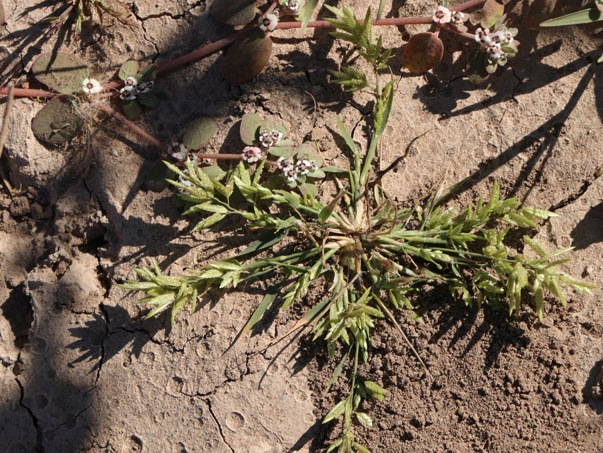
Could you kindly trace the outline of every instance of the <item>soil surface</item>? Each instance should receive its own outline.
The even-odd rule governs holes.
[[[29,124],[44,100],[17,99],[11,113],[9,134],[1,162],[4,177],[16,188],[12,196],[3,185],[0,198],[0,452],[267,452],[321,451],[341,427],[320,424],[338,395],[322,395],[335,365],[327,361],[324,346],[301,335],[286,345],[264,349],[296,321],[296,310],[278,314],[228,348],[262,296],[261,284],[226,294],[214,292],[193,315],[183,312],[172,327],[167,318],[143,320],[147,309],[117,284],[136,277],[133,269],[157,259],[160,267],[175,275],[208,259],[226,257],[246,244],[250,236],[241,224],[220,226],[203,233],[190,233],[196,219],[183,217],[170,189],[155,193],[146,187],[150,166],[164,156],[116,122],[90,110],[86,132],[67,146],[47,149],[34,138]],[[404,162],[384,179],[383,186],[402,203],[414,203],[437,188],[470,178],[454,204],[460,207],[486,195],[497,178],[504,194],[557,213],[536,234],[548,247],[576,247],[563,270],[603,287],[603,178],[596,177],[603,162],[603,65],[594,65],[601,52],[601,32],[589,27],[531,31],[522,26],[529,2],[507,1],[512,22],[519,28],[520,54],[482,86],[474,86],[461,77],[465,61],[458,43],[443,35],[447,49],[441,66],[425,76],[412,76],[400,69],[401,50],[410,34],[428,29],[424,26],[380,28],[385,46],[394,48],[393,74],[400,77],[390,119],[379,150],[379,166],[386,169],[417,135],[428,133],[412,145]],[[415,300],[424,322],[416,324],[404,310],[395,315],[430,371],[427,375],[395,329],[383,321],[374,332],[370,361],[361,373],[387,388],[387,398],[366,408],[376,423],[372,429],[357,428],[360,440],[374,452],[516,452],[520,451],[603,452],[603,313],[600,288],[591,295],[570,295],[567,308],[550,303],[542,323],[530,307],[512,320],[499,311],[468,308],[434,287]],[[239,152],[231,130],[247,111],[284,123],[296,141],[315,140],[332,166],[342,162],[333,134],[338,116],[363,144],[362,123],[370,109],[367,96],[345,94],[327,78],[350,47],[329,37],[327,30],[275,31],[273,52],[267,69],[252,82],[239,86],[227,86],[220,74],[221,53],[158,80],[162,104],[137,123],[167,143],[190,121],[203,115],[215,118],[221,127],[208,152]],[[90,65],[92,76],[106,83],[126,59],[135,58],[146,64],[165,62],[231,33],[228,27],[215,25],[208,14],[209,0],[142,0],[122,2],[132,26],[127,28],[105,17],[105,30],[96,28],[74,41],[65,28],[47,36],[44,19],[55,15],[55,2],[3,0],[7,23],[0,29],[0,85],[31,83],[28,72],[36,55],[54,50],[81,55]],[[432,14],[434,1],[392,1],[385,8],[388,17]],[[350,1],[359,16],[378,1]],[[579,8],[580,2],[568,1],[567,11]]]

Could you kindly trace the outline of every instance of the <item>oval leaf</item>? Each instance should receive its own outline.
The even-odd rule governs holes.
[[[127,60],[121,67],[119,71],[118,76],[120,79],[125,81],[129,77],[134,77],[138,72],[140,68],[138,61],[134,60]]]
[[[504,6],[496,0],[487,0],[484,5],[482,9],[482,13],[481,26],[484,28],[490,28],[495,25],[498,20],[503,16],[504,12]]]
[[[240,129],[240,137],[243,143],[250,146],[254,144],[258,140],[259,136],[259,130],[262,125],[263,120],[259,115],[252,113],[248,113],[243,116],[241,120]]]
[[[202,117],[192,122],[187,126],[183,136],[182,143],[190,149],[196,150],[208,144],[211,138],[216,132],[218,127],[216,123],[212,118]]]
[[[318,153],[316,145],[314,142],[303,142],[300,146],[296,148],[295,153],[296,158],[299,159],[304,158],[310,160],[314,160],[319,167],[324,163],[321,157]]]
[[[141,105],[135,100],[130,101],[123,101],[123,110],[126,117],[130,120],[135,120],[142,116],[143,112]]]
[[[218,22],[234,26],[245,25],[249,23],[255,19],[257,9],[255,5],[255,0],[214,0],[210,8],[210,13],[214,19]]]
[[[435,33],[424,32],[413,35],[405,48],[403,55],[404,66],[412,73],[420,73],[428,71],[438,65],[442,57],[444,49],[443,43]]]
[[[83,122],[83,118],[76,106],[76,99],[71,96],[58,96],[54,98],[41,109],[32,120],[32,130],[36,138],[42,142],[51,145],[60,145],[70,140],[76,136],[82,128]]]
[[[88,77],[89,72],[85,62],[77,57],[71,55],[58,53],[60,54],[43,54],[35,61],[32,67],[32,73],[37,80],[52,89],[63,94],[72,94],[82,91],[82,81]]]
[[[228,83],[235,85],[246,83],[261,73],[267,64],[271,54],[272,48],[272,40],[259,28],[255,27],[242,32],[240,36],[235,40],[224,61],[222,69],[223,76]]]
[[[142,94],[138,95],[137,99],[140,104],[145,107],[153,109],[158,107],[160,102],[158,97],[156,94],[152,93],[144,93],[146,94]]]

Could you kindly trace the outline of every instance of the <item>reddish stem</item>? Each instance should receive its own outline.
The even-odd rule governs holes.
[[[164,152],[167,149],[168,145],[163,143],[145,131],[137,125],[128,119],[123,115],[105,104],[96,101],[95,105],[102,110],[118,121],[130,128],[131,130],[149,143]]]
[[[13,88],[13,96],[18,97],[41,98],[52,97],[56,96],[58,93],[45,90],[17,88]],[[8,95],[9,89],[8,87],[0,87],[0,95]]]

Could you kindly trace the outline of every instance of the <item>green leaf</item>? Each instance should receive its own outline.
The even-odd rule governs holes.
[[[224,214],[219,213],[215,213],[201,221],[193,228],[192,232],[203,230],[208,228],[214,225],[219,222],[227,216]]]
[[[322,422],[322,424],[326,424],[330,421],[340,417],[346,409],[346,405],[348,404],[349,400],[350,399],[346,398],[334,406],[324,418]]]
[[[143,83],[153,81],[155,81],[157,76],[157,66],[155,65],[151,65],[144,68],[135,76],[139,83]]]
[[[360,424],[366,428],[372,428],[373,424],[372,420],[369,415],[363,412],[355,412],[355,415]]]
[[[383,400],[385,395],[385,391],[381,386],[376,383],[368,380],[363,382],[363,384],[366,389],[370,394],[370,396],[379,400],[379,402]]]
[[[70,96],[62,95],[55,97],[42,108],[35,116],[32,121],[31,127],[35,137],[40,141],[46,144],[54,146],[61,145],[73,139],[80,131],[83,125],[84,120],[77,104],[77,98]]]
[[[280,293],[282,287],[281,283],[270,287],[260,303],[251,316],[241,331],[239,335],[240,336],[244,335],[252,329],[258,321],[262,318],[266,311],[273,301],[277,298]]]
[[[383,133],[387,124],[393,103],[394,91],[395,83],[392,79],[384,88],[378,100],[375,113],[375,134],[380,135]]]
[[[481,28],[491,28],[500,20],[504,13],[504,5],[500,4],[497,0],[487,0],[482,8],[482,13]]]
[[[248,24],[255,18],[257,9],[255,0],[214,0],[210,8],[210,13],[214,19],[218,22],[233,26],[239,26]]]
[[[229,84],[236,85],[240,85],[249,82],[263,71],[267,64],[271,55],[273,43],[271,39],[258,27],[253,27],[242,32],[232,44],[224,60],[222,68],[222,74],[224,78]]]
[[[343,369],[343,367],[348,358],[350,352],[350,348],[343,356],[339,363],[335,369],[323,393],[324,396],[330,389],[332,385],[336,382],[340,375]]]
[[[134,77],[139,72],[140,66],[137,60],[127,60],[121,67],[119,71],[118,76],[121,80],[125,81],[129,77]]]
[[[122,104],[125,116],[130,120],[135,120],[142,116],[143,112],[141,105],[135,100],[129,101],[123,101],[123,104]]]
[[[167,188],[168,184],[167,180],[175,178],[175,173],[170,169],[166,165],[162,160],[159,160],[154,163],[149,170],[146,179],[146,185],[149,190],[156,192],[160,192]]]
[[[183,135],[182,142],[186,147],[193,150],[197,150],[208,144],[210,140],[216,132],[218,128],[216,121],[211,118],[203,117],[193,121],[187,125]]]
[[[315,9],[318,3],[318,0],[308,0],[299,15],[302,23],[302,31],[305,31],[307,25],[310,20]]]
[[[263,123],[262,118],[258,114],[252,113],[247,113],[242,117],[240,127],[240,135],[241,141],[245,144],[249,146],[254,145],[258,139],[259,135],[259,130]]]
[[[589,9],[585,9],[559,17],[545,21],[540,24],[541,27],[550,27],[574,25],[585,24],[603,20],[603,13],[595,7]]]
[[[39,82],[56,91],[63,94],[72,94],[82,91],[82,82],[90,75],[85,61],[73,55],[59,53],[57,54],[44,54],[37,58],[33,64],[31,69],[34,76]]]
[[[158,96],[154,93],[150,92],[148,93],[140,94],[137,96],[137,100],[141,105],[151,109],[157,108],[158,107],[160,102]]]

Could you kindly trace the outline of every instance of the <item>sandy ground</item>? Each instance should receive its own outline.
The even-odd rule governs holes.
[[[86,135],[59,149],[47,149],[34,139],[29,123],[44,101],[17,100],[1,165],[18,192],[12,199],[4,189],[0,194],[0,452],[269,452],[320,451],[339,427],[319,424],[335,398],[322,393],[333,369],[320,345],[300,336],[283,348],[262,349],[294,322],[296,313],[282,313],[226,350],[263,294],[261,285],[228,294],[214,293],[194,315],[182,314],[171,328],[167,319],[144,321],[145,307],[133,304],[137,297],[116,285],[135,276],[133,269],[154,259],[175,274],[208,258],[227,256],[249,238],[242,225],[230,225],[191,235],[191,219],[183,219],[169,189],[159,193],[147,190],[145,180],[150,166],[162,156],[115,122],[91,114]],[[444,62],[429,76],[410,76],[400,70],[399,50],[409,35],[426,27],[380,29],[386,46],[397,49],[393,67],[400,79],[389,124],[379,151],[382,169],[392,162],[413,138],[429,130],[428,135],[414,143],[401,168],[384,179],[384,186],[401,201],[418,200],[443,182],[447,185],[470,176],[470,183],[454,204],[466,204],[487,193],[496,177],[506,195],[516,195],[530,205],[555,211],[559,216],[544,224],[537,238],[552,247],[576,246],[565,271],[603,287],[603,179],[594,175],[603,162],[603,66],[594,65],[601,39],[594,30],[577,28],[539,32],[520,30],[520,55],[486,86],[476,87],[457,77],[463,72],[459,52],[447,51]],[[361,372],[388,389],[387,399],[368,408],[376,423],[372,430],[358,428],[362,440],[374,452],[511,452],[526,451],[603,452],[603,314],[600,289],[589,296],[572,295],[568,308],[552,306],[541,323],[530,309],[511,321],[498,312],[469,310],[436,289],[416,299],[425,323],[417,324],[403,311],[396,315],[433,374],[427,377],[395,330],[383,322],[375,334],[371,361]],[[163,141],[170,141],[187,122],[202,115],[216,118],[221,128],[209,149],[226,151],[225,138],[244,113],[255,112],[286,124],[296,140],[315,139],[331,164],[341,160],[333,139],[336,115],[352,130],[368,111],[362,94],[353,98],[327,82],[328,68],[335,68],[346,47],[321,31],[281,31],[274,33],[274,50],[267,70],[249,84],[231,87],[221,79],[218,54],[158,81],[162,104],[139,123]],[[95,77],[107,82],[126,59],[135,58],[147,63],[166,61],[226,35],[229,28],[213,24],[207,13],[210,2],[189,0],[123,2],[131,12],[132,28],[109,25],[104,33],[85,34],[81,43],[63,42],[61,50],[82,55]],[[3,0],[7,23],[0,31],[0,81],[23,81],[36,54],[52,50],[61,35],[43,39],[41,20],[52,14],[52,2]],[[389,16],[431,14],[432,1],[392,2],[387,9]],[[512,1],[513,17],[519,25],[528,2]],[[354,1],[354,9],[362,15],[370,1]]]

